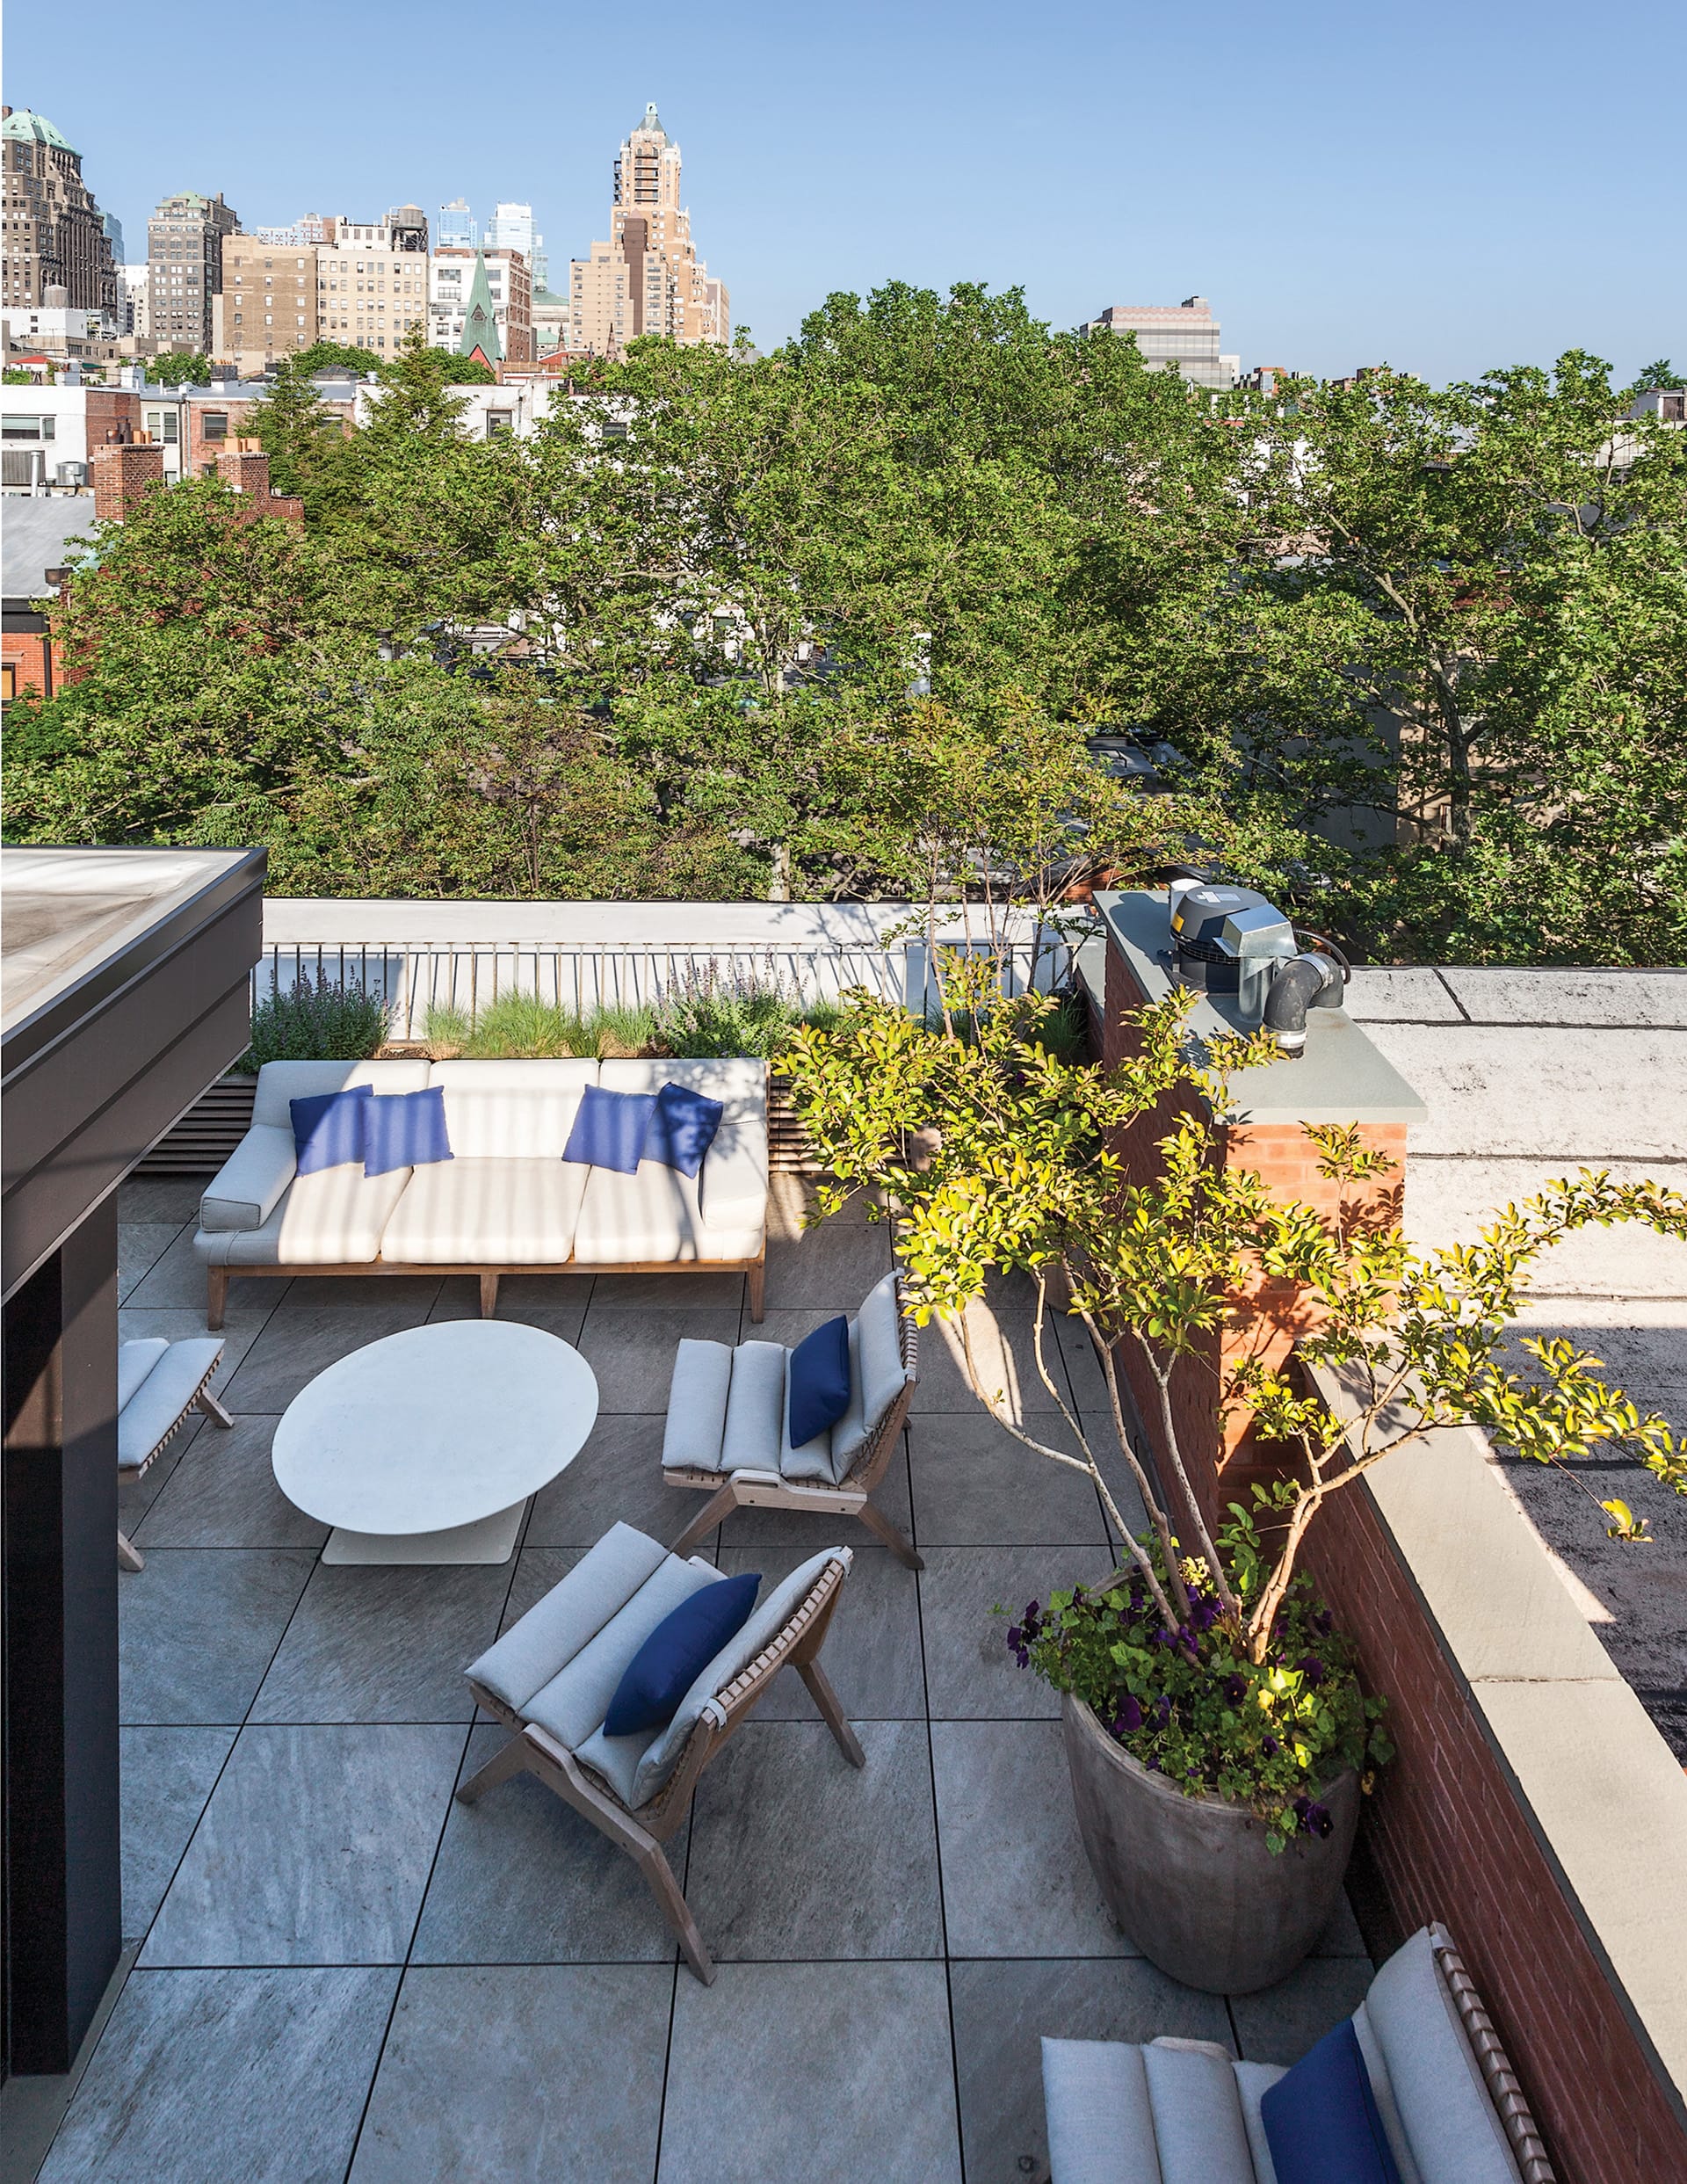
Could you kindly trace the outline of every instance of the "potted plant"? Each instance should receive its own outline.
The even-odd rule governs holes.
[[[1188,1984],[1234,1992],[1271,1983],[1312,1946],[1338,1893],[1363,1791],[1387,1749],[1352,1658],[1298,1569],[1308,1527],[1329,1501],[1431,1426],[1474,1423],[1529,1457],[1559,1462],[1600,1442],[1627,1445],[1660,1478],[1687,1492],[1687,1447],[1596,1377],[1596,1361],[1565,1342],[1527,1339],[1528,1374],[1507,1360],[1508,1330],[1531,1262],[1570,1230],[1630,1219],[1687,1237],[1687,1196],[1588,1172],[1500,1215],[1473,1247],[1417,1254],[1392,1222],[1359,1212],[1351,1190],[1394,1165],[1350,1127],[1307,1126],[1342,1211],[1329,1220],[1219,1157],[1228,1078],[1273,1051],[1265,1038],[1191,1043],[1181,991],[1129,1019],[1134,1053],[1113,1067],[1065,1059],[1039,1036],[1050,1000],[1003,993],[987,962],[949,962],[943,1027],[861,992],[831,1024],[796,1031],[785,1057],[796,1107],[823,1170],[816,1218],[862,1189],[893,1209],[906,1297],[916,1319],[952,1322],[973,1392],[1026,1448],[1093,1479],[1119,1545],[1111,1583],[1037,1603],[1012,1629],[1015,1650],[1058,1688],[1082,1838],[1109,1904],[1144,1952]],[[1030,1280],[1034,1368],[1063,1419],[1069,1447],[1055,1447],[988,1383],[966,1310],[1003,1273]],[[1240,1416],[1285,1462],[1216,1527],[1195,1486],[1186,1435],[1193,1403],[1208,1427]],[[1218,1338],[1263,1281],[1295,1286],[1309,1380],[1257,1350],[1222,1368]],[[1065,1400],[1045,1353],[1056,1310],[1082,1322],[1098,1357],[1107,1394],[1107,1457]],[[1157,1412],[1157,1462],[1141,1453],[1121,1367],[1128,1346]],[[1622,1503],[1599,1506],[1613,1538],[1644,1535]],[[1145,1514],[1128,1522],[1112,1480],[1133,1484]],[[930,1158],[907,1157],[916,1129]]]

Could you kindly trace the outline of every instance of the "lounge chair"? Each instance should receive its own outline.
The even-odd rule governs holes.
[[[671,1380],[662,1460],[667,1484],[710,1491],[710,1498],[674,1543],[672,1552],[683,1556],[737,1506],[755,1506],[854,1517],[868,1527],[907,1567],[923,1567],[914,1546],[872,1500],[899,1442],[917,1379],[917,1329],[901,1311],[898,1277],[893,1272],[871,1291],[850,1324],[851,1404],[829,1433],[793,1450],[789,1441],[786,1394],[790,1352],[782,1345],[751,1341],[736,1346],[688,1338],[679,1342]]]
[[[209,1384],[221,1360],[225,1346],[220,1338],[190,1339],[172,1343],[160,1337],[122,1342],[118,1359],[118,1461],[119,1485],[139,1480],[196,1408],[225,1429],[233,1426],[233,1418],[210,1391]],[[144,1568],[143,1558],[119,1528],[116,1538],[119,1567],[133,1573]]]
[[[1524,2093],[1447,1930],[1437,1923],[1420,1930],[1379,1969],[1351,2021],[1376,2108],[1401,2175],[1429,2184],[1553,2184],[1553,2171]],[[1200,2176],[1203,2184],[1257,2184],[1275,2174],[1261,2114],[1261,2098],[1286,2073],[1278,2066],[1234,2060],[1225,2047],[1201,2041],[1162,2038],[1144,2044],[1045,2039],[1041,2048],[1053,2184],[1130,2184],[1148,2175]]]
[[[623,1672],[652,1630],[687,1597],[725,1574],[701,1560],[684,1560],[625,1523],[617,1523],[563,1578],[465,1672],[478,1703],[516,1733],[456,1794],[467,1803],[518,1773],[529,1772],[634,1859],[700,1982],[712,1984],[715,1969],[662,1847],[683,1823],[704,1767],[743,1723],[784,1666],[795,1667],[848,1760],[860,1767],[865,1757],[817,1659],[851,1561],[849,1549],[829,1549],[803,1564],[761,1601],[745,1624],[699,1675],[666,1729],[611,1738],[604,1721]]]

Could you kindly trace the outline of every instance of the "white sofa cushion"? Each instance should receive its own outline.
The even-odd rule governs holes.
[[[576,1257],[583,1263],[667,1263],[696,1260],[705,1255],[699,1247],[701,1223],[698,1208],[696,1182],[660,1164],[646,1160],[632,1175],[596,1166],[590,1168],[576,1232]]]
[[[259,1122],[250,1127],[201,1197],[199,1225],[208,1230],[231,1230],[259,1228],[271,1215],[296,1171],[295,1140],[291,1128]]]
[[[347,1164],[295,1178],[270,1218],[257,1230],[198,1231],[193,1248],[205,1263],[220,1266],[364,1264],[373,1260],[380,1252],[383,1231],[413,1172],[409,1167],[366,1179],[358,1166]]]
[[[424,1060],[367,1061],[330,1061],[308,1060],[268,1062],[259,1070],[254,1101],[253,1123],[291,1129],[290,1099],[322,1094],[367,1083],[380,1095],[403,1093],[426,1087],[431,1065]]]
[[[599,1065],[595,1060],[453,1061],[432,1063],[428,1082],[443,1092],[448,1137],[455,1160],[540,1158],[561,1160],[585,1088],[597,1084]]]
[[[694,1059],[616,1060],[602,1063],[599,1081],[606,1091],[655,1092],[670,1081],[723,1103],[722,1121],[696,1180],[692,1214],[710,1233],[699,1255],[705,1258],[751,1257],[759,1250],[765,1232],[768,1175],[766,1063],[751,1056]],[[757,1241],[741,1248],[742,1237],[754,1233]]]
[[[568,1259],[589,1172],[581,1165],[543,1157],[459,1157],[416,1168],[382,1233],[381,1256],[388,1263],[559,1264]]]

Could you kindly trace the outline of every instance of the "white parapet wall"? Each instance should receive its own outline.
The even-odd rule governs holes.
[[[359,985],[388,1001],[397,1038],[421,1036],[430,1007],[474,1012],[506,990],[528,991],[571,1009],[648,1003],[674,984],[706,978],[778,986],[806,1005],[859,985],[915,1007],[933,992],[927,932],[922,907],[908,903],[650,903],[269,898],[264,908],[265,962],[256,976],[259,993],[271,980],[286,989],[305,976]],[[1065,977],[1071,956],[1061,936],[1017,914],[1010,928],[1017,982],[1049,989]],[[945,908],[936,928],[938,947],[982,946],[988,927],[978,906]]]

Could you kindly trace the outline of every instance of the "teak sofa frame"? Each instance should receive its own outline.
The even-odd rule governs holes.
[[[479,1704],[516,1733],[455,1795],[467,1803],[519,1773],[530,1772],[632,1859],[644,1878],[699,1980],[713,1984],[716,1970],[662,1847],[683,1823],[704,1768],[744,1723],[784,1666],[795,1668],[844,1755],[857,1768],[865,1766],[865,1754],[818,1660],[848,1568],[847,1560],[831,1559],[772,1642],[704,1708],[667,1782],[647,1805],[628,1808],[610,1785],[543,1729],[528,1722],[471,1677],[470,1686]]]
[[[747,1275],[749,1318],[757,1324],[764,1319],[765,1246],[754,1259],[606,1262],[504,1263],[491,1267],[484,1263],[402,1263],[380,1259],[344,1263],[234,1265],[207,1267],[207,1328],[214,1332],[223,1329],[228,1285],[231,1278],[303,1278],[383,1274],[433,1277],[470,1275],[479,1278],[481,1317],[494,1317],[501,1278],[505,1274],[627,1274],[741,1272]]]
[[[773,1471],[749,1469],[728,1475],[696,1467],[675,1467],[663,1472],[665,1483],[673,1487],[712,1491],[710,1498],[671,1546],[670,1552],[684,1557],[736,1507],[751,1506],[854,1517],[873,1533],[906,1567],[918,1571],[925,1565],[912,1543],[870,1498],[885,1475],[908,1417],[917,1374],[917,1328],[904,1317],[899,1322],[904,1366],[910,1377],[871,1433],[848,1473],[836,1487],[787,1481]]]

